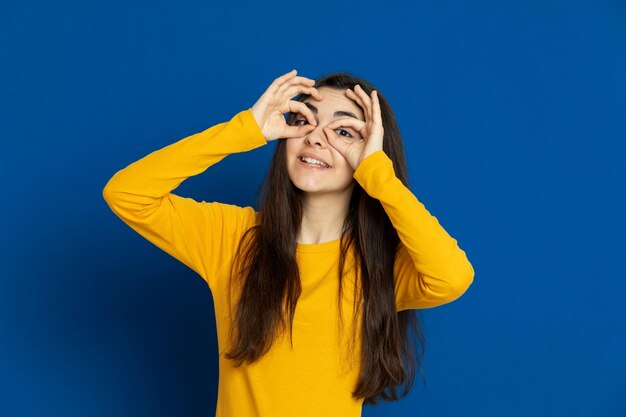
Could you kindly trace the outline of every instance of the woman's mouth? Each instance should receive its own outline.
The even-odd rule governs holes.
[[[300,164],[307,168],[312,169],[322,170],[326,170],[331,168],[332,167],[320,161],[316,160],[312,158],[308,158],[298,157]]]

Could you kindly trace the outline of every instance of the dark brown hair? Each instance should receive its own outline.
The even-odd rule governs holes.
[[[353,246],[356,273],[354,323],[361,313],[361,351],[359,379],[352,394],[356,398],[363,398],[365,404],[377,404],[377,399],[394,402],[407,395],[413,384],[417,369],[424,376],[421,366],[426,342],[415,310],[396,311],[393,274],[395,253],[400,242],[398,235],[379,201],[369,196],[357,183],[353,190],[348,212],[344,221],[340,245],[338,293],[340,305],[347,250]],[[297,238],[302,218],[301,192],[289,179],[286,162],[286,140],[278,140],[268,171],[260,190],[258,222],[243,235],[231,270],[230,288],[233,281],[239,284],[239,296],[230,334],[233,347],[224,356],[235,361],[235,366],[256,361],[270,349],[279,332],[285,329],[287,316],[291,335],[296,304],[301,292],[300,276],[296,259]],[[392,161],[396,175],[408,188],[408,179],[402,139],[395,117],[386,98],[378,92],[384,131],[383,150]],[[346,72],[336,72],[317,79],[314,88],[325,87],[343,90],[359,84],[369,96],[376,88],[365,80]],[[420,347],[412,346],[409,330],[413,330]],[[287,124],[292,125],[298,113],[288,113]],[[396,391],[399,385],[404,385],[404,391],[399,398]],[[309,96],[301,93],[295,100],[302,101]]]

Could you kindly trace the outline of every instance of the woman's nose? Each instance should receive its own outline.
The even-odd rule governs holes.
[[[312,145],[315,144],[324,145],[328,142],[327,141],[326,135],[323,130],[323,126],[318,124],[315,129],[308,133],[306,137],[306,142]]]

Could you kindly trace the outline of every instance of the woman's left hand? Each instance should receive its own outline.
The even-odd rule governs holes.
[[[361,161],[371,154],[379,150],[383,150],[383,140],[384,130],[382,124],[382,119],[377,90],[373,91],[371,97],[357,84],[354,90],[346,89],[346,95],[357,102],[363,110],[365,117],[365,122],[351,117],[339,119],[330,123],[323,129],[326,134],[330,145],[340,153],[348,162],[353,169],[356,170]],[[335,131],[339,126],[352,127],[361,135],[361,139],[357,140],[338,135]]]

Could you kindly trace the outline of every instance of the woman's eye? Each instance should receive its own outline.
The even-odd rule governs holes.
[[[335,129],[335,131],[337,131],[340,136],[347,137],[349,138],[354,136],[349,132],[350,131],[340,128]],[[301,126],[305,124],[308,124],[308,120],[306,119],[299,119],[294,121],[295,125]],[[343,132],[347,133],[345,135],[339,132]],[[304,124],[300,124],[300,122],[305,122]]]
[[[335,130],[340,131],[342,131],[347,133],[347,136],[345,137],[352,137],[352,136],[348,131],[344,129],[339,128]],[[340,134],[342,133],[339,133],[340,136],[345,136]]]

